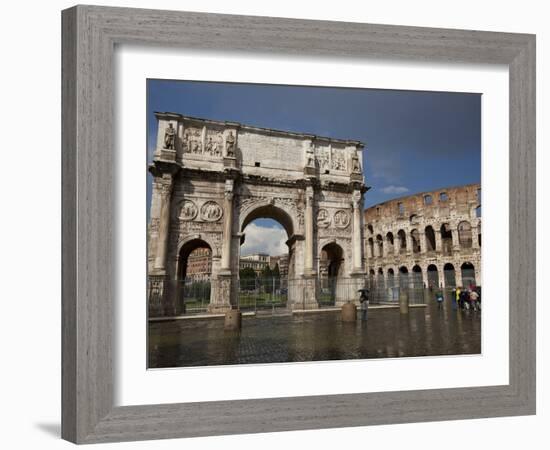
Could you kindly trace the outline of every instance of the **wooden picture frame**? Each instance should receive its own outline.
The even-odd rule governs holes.
[[[62,208],[62,437],[76,443],[86,443],[265,432],[535,414],[535,35],[257,17],[89,6],[76,6],[62,12]],[[116,43],[204,49],[251,51],[269,54],[302,54],[326,57],[384,58],[426,61],[504,64],[509,67],[510,105],[510,174],[509,385],[246,400],[113,407],[113,330],[115,263],[113,259],[115,198],[113,177],[115,156],[113,104],[114,100],[113,55]]]

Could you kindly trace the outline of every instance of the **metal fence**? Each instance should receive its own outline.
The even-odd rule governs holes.
[[[400,283],[386,282],[370,277],[363,279],[322,277],[317,280],[316,291],[316,300],[319,308],[335,307],[349,301],[359,301],[359,289],[368,288],[370,304],[398,304],[400,291],[407,290],[410,305],[426,303],[434,294],[432,289],[425,289],[421,281],[411,274],[410,278],[399,277]],[[296,307],[310,294],[306,291],[313,288],[303,279],[283,279],[271,277],[269,278],[253,278],[236,280],[236,306],[243,311],[250,311],[272,313],[288,311],[290,306]],[[148,285],[149,316],[191,315],[207,313],[213,292],[211,280],[196,281],[186,280],[168,281],[150,278]]]
[[[237,294],[237,306],[244,311],[269,311],[273,312],[276,309],[284,309],[287,307],[289,284],[292,285],[290,280],[273,277],[267,278],[244,278],[238,280]]]

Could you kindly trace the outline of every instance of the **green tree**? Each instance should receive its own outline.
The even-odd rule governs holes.
[[[272,284],[272,273],[270,268],[268,264],[262,269],[260,276],[260,286],[264,288],[270,289]]]
[[[275,288],[278,289],[280,288],[280,271],[278,263],[277,262],[272,272],[273,277],[275,280]]]
[[[245,289],[250,290],[255,288],[255,284],[256,274],[254,270],[250,267],[247,267],[239,270],[239,274],[241,285],[241,289]]]
[[[263,269],[261,273],[261,278],[265,280],[268,280],[272,278],[272,272],[268,264],[263,268]]]
[[[239,273],[239,277],[242,279],[254,279],[256,278],[256,274],[254,270],[250,267],[245,267],[247,268],[240,269]]]

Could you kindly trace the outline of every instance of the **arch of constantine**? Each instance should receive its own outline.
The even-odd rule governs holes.
[[[244,230],[251,221],[260,218],[270,218],[279,222],[286,231],[289,255],[288,272],[289,281],[288,306],[292,309],[313,309],[318,307],[321,252],[334,260],[330,266],[334,276],[351,284],[354,289],[345,289],[348,294],[336,296],[336,305],[355,299],[350,296],[365,284],[365,268],[363,250],[363,197],[367,189],[363,181],[362,158],[363,145],[357,141],[337,139],[183,116],[175,113],[156,113],[158,128],[156,149],[149,170],[153,177],[153,185],[148,240],[149,312],[153,315],[172,315],[178,313],[178,280],[185,279],[187,257],[197,248],[209,248],[212,256],[211,287],[209,313],[224,312],[238,305],[240,247],[246,238]]]

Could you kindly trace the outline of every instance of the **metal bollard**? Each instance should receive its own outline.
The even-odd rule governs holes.
[[[348,302],[344,304],[341,308],[341,316],[342,322],[355,322],[357,318],[357,309],[356,305],[348,301]]]
[[[408,314],[409,312],[409,297],[408,293],[405,289],[401,289],[399,293],[399,305],[400,313],[403,314]]]

